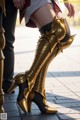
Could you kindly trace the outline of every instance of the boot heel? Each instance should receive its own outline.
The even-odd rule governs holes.
[[[32,101],[28,100],[27,102],[27,106],[28,112],[31,112]]]
[[[18,86],[16,82],[15,81],[9,89],[8,88],[8,93],[10,93]]]

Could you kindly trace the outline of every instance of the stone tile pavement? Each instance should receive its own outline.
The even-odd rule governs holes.
[[[37,106],[33,103],[32,106],[32,112],[29,114],[24,114],[18,106],[16,102],[16,100],[18,93],[18,88],[15,89],[15,93],[11,95],[5,95],[5,104],[4,102],[5,112],[6,112],[8,117],[7,119],[10,120],[80,120],[80,30],[76,28],[71,28],[72,34],[76,33],[75,41],[73,43],[69,48],[63,51],[63,53],[59,54],[51,63],[48,69],[48,71],[46,77],[46,85],[45,83],[46,90],[46,94],[47,100],[49,105],[57,108],[58,109],[58,113],[54,115],[42,115],[39,110]],[[35,50],[38,38],[39,38],[39,33],[37,29],[28,28],[20,26],[18,27],[16,27],[16,31],[15,36],[16,34],[16,40],[14,44],[15,56],[15,74],[19,73],[20,72],[26,71],[30,66],[34,57]]]

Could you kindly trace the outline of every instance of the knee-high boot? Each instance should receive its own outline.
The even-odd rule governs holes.
[[[74,34],[73,36],[69,36],[71,37],[67,39],[67,41],[65,41],[65,38],[64,40],[65,42],[62,42],[62,41],[58,44],[57,44],[55,48],[52,52],[52,53],[48,59],[45,64],[40,71],[37,77],[33,88],[29,95],[27,103],[28,107],[28,112],[31,112],[31,106],[32,102],[35,102],[38,106],[42,113],[51,114],[52,112],[52,114],[57,112],[57,110],[48,106],[47,104],[45,90],[45,79],[48,67],[50,63],[59,53],[63,51],[63,49],[64,49],[70,46],[73,41],[74,37]]]
[[[47,105],[45,90],[45,80],[47,71],[49,64],[59,53],[63,51],[63,49],[64,49],[70,46],[72,43],[74,39],[74,37],[75,35],[70,36],[70,30],[67,22],[65,18],[65,24],[67,28],[67,33],[64,39],[59,43],[58,43],[52,52],[50,56],[40,71],[37,77],[33,88],[29,95],[28,102],[27,100],[28,104],[28,110],[30,113],[31,109],[31,103],[34,102],[38,105],[42,113],[48,113],[48,114],[52,113],[56,113],[57,111],[57,110],[52,108]]]
[[[66,28],[65,24],[64,19],[58,19],[55,17],[51,26],[51,30],[48,32],[42,34],[41,37],[38,42],[38,46],[37,46],[35,58],[31,67],[24,75],[24,73],[18,74],[19,75],[15,76],[15,79],[14,77],[15,81],[13,85],[9,90],[10,93],[16,86],[20,86],[21,83],[21,85],[24,84],[26,81],[27,85],[26,83],[26,87],[23,91],[25,92],[23,92],[23,96],[21,100],[19,99],[17,100],[19,101],[17,101],[19,105],[22,109],[22,110],[26,112],[27,110],[26,106],[25,108],[26,104],[26,101],[30,92],[31,91],[33,87],[37,77],[40,71],[43,66],[47,61],[52,53],[52,51],[54,51],[55,46],[62,41],[63,37],[64,38],[66,34]],[[19,94],[18,99],[19,97],[21,92],[19,92]],[[21,91],[21,89],[18,90]]]

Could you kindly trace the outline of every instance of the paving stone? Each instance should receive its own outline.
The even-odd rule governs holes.
[[[53,89],[51,94],[52,94],[56,96],[66,96],[64,97],[69,96],[74,96],[76,94],[72,92],[71,91],[67,92],[66,91],[64,92],[65,91],[61,92],[58,92],[54,93]]]
[[[51,75],[48,71],[46,77],[51,77]]]
[[[66,96],[56,96],[56,99],[59,100],[65,100],[68,99],[66,100],[74,99],[79,100],[79,97],[75,95],[73,96],[68,95]]]
[[[13,94],[11,95],[6,95],[5,98],[5,103],[7,103],[10,102],[8,103],[13,102],[11,103],[15,102],[16,102],[17,98],[17,95]]]
[[[10,94],[10,100],[16,100],[17,99],[17,95],[16,96],[15,94],[11,96]]]
[[[19,117],[20,115],[19,111],[11,111],[7,112],[7,114],[8,118],[13,117]]]
[[[11,117],[7,119],[10,120],[23,120],[19,117],[13,117],[15,118]]]
[[[19,111],[18,110],[16,103],[9,103],[8,101],[8,104],[4,104],[4,107],[6,112],[11,111],[17,111],[15,110]]]
[[[80,107],[68,108],[64,108],[66,107],[62,108],[58,108],[58,114],[69,114],[67,113],[74,114],[80,114]]]
[[[55,115],[40,115],[38,116],[29,116],[23,117],[23,120],[59,120],[57,116]]]
[[[72,103],[73,101],[74,105],[76,103],[80,103],[80,100],[72,99],[67,100],[69,99],[65,100],[56,100],[54,101],[58,104],[59,103]]]
[[[74,102],[76,103],[69,103],[65,104],[67,103],[63,103],[55,104],[59,107],[64,107],[62,106],[66,107],[70,107],[71,108],[76,107],[80,107],[80,103]]]
[[[41,115],[41,111],[38,109],[31,109],[31,112],[27,113],[25,113],[22,111],[20,111],[22,117],[33,116],[37,116]]]
[[[59,116],[61,120],[70,120],[72,119],[77,120],[75,119],[80,119],[80,114],[66,114],[62,115],[57,115]]]
[[[76,120],[80,120],[80,119],[76,119]]]
[[[56,100],[56,97],[50,96],[48,98],[48,95],[46,99],[49,100]]]
[[[67,90],[59,90],[61,91],[57,90],[53,90],[52,88],[53,93],[56,94],[66,94],[64,95],[68,94],[66,95],[71,94],[76,94],[74,93],[73,93],[69,90],[65,91]]]
[[[51,90],[50,93],[46,92],[46,97],[55,97],[55,96],[52,92],[51,94]]]
[[[75,93],[79,98],[80,96],[80,92],[75,92]]]

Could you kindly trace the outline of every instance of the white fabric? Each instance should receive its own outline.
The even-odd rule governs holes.
[[[25,23],[28,23],[29,20],[31,15],[32,15],[32,13],[42,6],[48,3],[51,3],[51,0],[31,0],[31,2],[30,6],[25,9]]]

